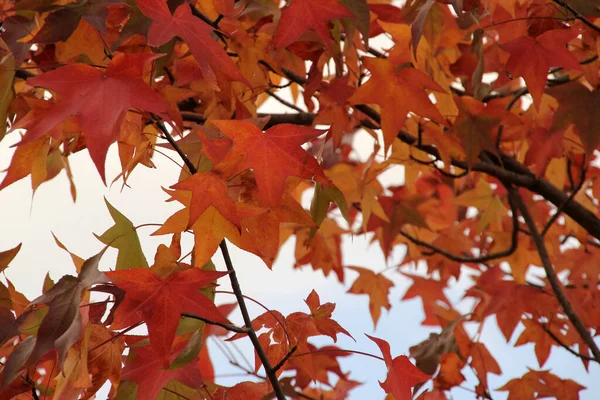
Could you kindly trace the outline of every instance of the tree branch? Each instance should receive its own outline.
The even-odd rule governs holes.
[[[595,25],[594,23],[593,23],[582,14],[570,5],[567,1],[561,0],[553,0],[553,2],[565,8],[572,13],[575,17],[576,18],[583,22],[583,23],[597,32],[600,33],[600,27]]]
[[[575,312],[570,302],[563,291],[562,286],[554,269],[542,237],[539,233],[534,220],[522,198],[519,193],[507,184],[507,189],[511,191],[515,191],[515,200],[520,212],[524,219],[536,247],[551,287],[555,295],[565,314],[583,340],[590,349],[596,361],[600,363],[600,350],[591,335]]]
[[[252,322],[250,318],[240,286],[228,250],[226,241],[224,239],[219,245],[222,254],[229,274],[231,284],[247,329],[248,329],[248,335],[256,351],[258,356],[262,363],[267,377],[273,388],[278,400],[287,400],[280,385],[275,372],[271,366],[266,354],[259,341],[255,331],[252,326]]]
[[[574,198],[584,185],[586,173],[586,168],[582,167],[579,183],[577,187],[572,190],[572,192],[566,200],[558,207],[556,211],[547,222],[540,234],[543,238],[554,223],[558,218],[566,205],[574,199]]]
[[[248,333],[248,329],[244,327],[240,327],[233,325],[210,320],[200,316],[194,314],[186,313],[182,313],[181,316],[188,318],[199,320],[211,325],[215,325],[223,328],[229,331],[237,333],[246,334]]]
[[[271,366],[266,354],[259,341],[255,331],[252,326],[252,322],[237,277],[228,249],[225,239],[223,239],[219,245],[222,254],[228,271],[231,284],[243,318],[248,335],[264,368],[268,379],[272,386],[278,400],[287,400],[280,385],[274,370]],[[161,121],[157,121],[157,125],[164,135],[167,140],[182,159],[193,175],[197,172],[196,168],[174,140]]]
[[[464,263],[482,263],[511,255],[518,248],[518,213],[516,209],[515,199],[513,194],[509,192],[509,201],[512,213],[512,224],[511,243],[509,247],[505,250],[478,257],[474,257],[458,256],[428,243],[411,236],[400,229],[399,234],[416,244],[427,248],[431,250],[435,253],[438,253],[452,261]]]
[[[544,324],[540,324],[540,325],[543,330],[560,346],[572,354],[584,360],[591,361],[597,361],[596,359],[587,355],[582,354],[576,351],[571,348],[565,343],[556,335]]]

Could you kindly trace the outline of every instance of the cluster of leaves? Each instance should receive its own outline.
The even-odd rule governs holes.
[[[309,265],[346,283],[346,271],[359,274],[347,292],[367,295],[374,325],[391,305],[388,294],[395,283],[383,274],[399,273],[413,281],[402,299],[421,298],[427,325],[441,330],[409,350],[417,367],[404,355],[393,358],[387,341],[370,336],[380,350],[389,375],[379,383],[390,399],[410,399],[413,389],[430,380],[420,399],[442,399],[465,382],[464,368],[474,371],[476,397],[491,398],[487,375],[503,373],[479,336],[484,322],[494,316],[507,341],[522,327],[516,346],[532,342],[541,368],[554,347],[563,347],[584,363],[600,362],[600,351],[593,337],[600,331],[600,269],[594,259],[600,248],[600,170],[594,162],[600,142],[598,112],[600,105],[600,8],[595,0],[409,0],[402,6],[371,0],[239,0],[73,0],[5,0],[1,3],[0,82],[0,138],[16,135],[18,141],[0,190],[30,175],[33,190],[65,171],[76,199],[69,156],[86,149],[105,183],[107,150],[116,143],[122,172],[112,180],[126,182],[136,168],[154,168],[153,159],[173,150],[184,165],[166,193],[182,207],[153,234],[171,236],[171,245],[159,245],[152,266],[144,258],[135,225],[108,203],[115,225],[97,239],[119,251],[116,263],[109,273],[97,269],[103,252],[85,260],[71,253],[78,274],[44,282],[43,294],[31,302],[8,281],[0,285],[0,398],[88,399],[110,381],[110,398],[313,399],[344,399],[359,384],[343,371],[339,360],[352,352],[335,346],[316,347],[310,338],[351,335],[332,318],[335,304],[322,302],[314,290],[305,300],[309,311],[285,315],[273,309],[251,319],[228,252],[228,242],[261,258],[270,269],[283,242],[294,237],[296,266]],[[254,380],[227,387],[216,384],[205,338],[232,334],[228,340],[251,340],[255,350]],[[543,370],[533,370],[501,387],[512,399],[577,398],[583,386]],[[340,247],[343,236],[368,234],[388,258],[397,247],[407,252],[399,266],[383,271],[347,265]],[[467,275],[472,281],[464,296],[476,301],[468,313],[446,298],[443,290]],[[214,302],[216,282],[228,276],[237,302],[217,307]],[[260,106],[271,97],[291,110],[285,114],[259,114]],[[195,235],[191,260],[181,254],[180,237],[188,231]],[[21,247],[0,252],[0,271],[6,269]],[[211,259],[219,249],[228,271],[215,271]],[[366,155],[355,133],[365,132],[374,149]],[[235,325],[225,317],[239,306],[244,326]],[[384,184],[381,173],[394,174],[393,184]],[[145,323],[147,336],[129,332]],[[311,206],[306,210],[301,201],[308,193]]]

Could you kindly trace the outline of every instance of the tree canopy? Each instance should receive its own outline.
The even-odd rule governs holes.
[[[166,157],[179,167],[164,195],[180,209],[157,226],[152,235],[165,238],[150,260],[141,249],[149,234],[138,229],[156,221],[133,221],[106,200],[114,225],[105,232],[93,232],[104,249],[97,254],[76,255],[56,238],[57,246],[70,253],[76,272],[53,281],[48,274],[37,298],[29,299],[5,275],[0,282],[0,399],[88,399],[110,386],[109,399],[347,399],[361,382],[344,364],[346,357],[371,357],[388,369],[374,398],[437,400],[453,398],[462,389],[483,400],[504,393],[510,399],[578,399],[587,388],[544,367],[553,348],[562,348],[587,370],[600,361],[600,263],[600,168],[596,159],[600,142],[600,2],[593,0],[285,0],[2,0],[0,42],[0,141],[15,143],[0,179],[0,194],[22,179],[30,179],[32,191],[61,175],[68,179],[73,202],[84,188],[75,184],[70,159],[76,153],[88,154],[103,184],[135,192],[129,180],[138,170],[155,168],[156,159]],[[412,281],[401,300],[419,298],[424,314],[423,324],[435,332],[410,348],[391,348],[389,339],[368,327],[352,332],[336,321],[335,304],[315,289],[300,299],[306,306],[288,315],[245,294],[229,251],[234,246],[262,260],[265,269],[272,268],[282,245],[290,240],[295,248],[293,268],[306,265],[338,280],[350,296],[361,295],[375,328],[383,313],[399,303],[390,297],[396,275]],[[540,367],[491,388],[488,375],[504,375],[480,331],[493,318],[509,345],[531,344]],[[248,340],[254,349],[254,367],[237,364],[243,376],[230,387],[219,383],[206,342],[209,336],[228,343]],[[342,239],[364,235],[390,261],[393,252],[402,251],[403,260],[388,267],[354,264],[342,250]],[[354,338],[365,334],[381,352],[369,353],[337,345],[338,337]],[[30,247],[0,243],[0,273]],[[451,301],[444,292],[460,280],[469,282],[463,296],[471,307]],[[107,174],[107,154],[111,148],[117,150],[121,173]],[[256,316],[247,309],[249,301],[265,308]],[[230,281],[229,304],[218,283]],[[101,260],[107,250],[117,253],[114,264]],[[193,236],[193,248],[185,249],[180,238]],[[281,113],[264,106],[266,101],[279,103]],[[212,260],[222,258],[225,270],[218,270]],[[149,199],[153,207],[165,206],[162,199]],[[476,379],[465,379],[467,369]]]

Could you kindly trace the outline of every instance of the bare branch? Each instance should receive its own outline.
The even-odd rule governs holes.
[[[204,322],[207,324],[219,326],[227,330],[232,332],[245,334],[248,333],[248,329],[244,327],[238,327],[234,325],[230,324],[220,323],[222,322],[213,321],[197,315],[188,313],[182,313],[181,316],[188,318],[199,320]]]
[[[589,331],[586,328],[579,317],[575,312],[570,302],[563,291],[562,285],[553,267],[543,239],[539,233],[535,222],[526,205],[518,192],[508,184],[507,189],[514,192],[516,204],[525,221],[538,252],[544,269],[553,291],[565,314],[588,347],[589,347],[596,361],[600,363],[600,351]]]
[[[268,379],[272,386],[278,400],[286,400],[282,388],[261,344],[252,326],[252,322],[237,277],[228,249],[226,241],[222,240],[219,246],[224,259],[234,294],[237,300],[247,331],[247,333],[265,370]],[[189,169],[192,174],[196,173],[197,169],[185,154],[179,147],[160,120],[156,123],[163,133],[168,142],[172,145]]]
[[[459,256],[454,254],[411,236],[404,231],[400,230],[399,234],[416,244],[427,248],[455,262],[468,263],[482,263],[511,255],[518,248],[518,215],[515,203],[514,196],[509,191],[509,201],[512,212],[512,224],[511,243],[509,247],[505,250],[478,257]]]
[[[572,13],[575,17],[576,18],[583,22],[583,23],[597,32],[600,33],[600,27],[598,26],[597,26],[588,19],[582,14],[570,5],[567,1],[563,0],[553,0],[553,2],[565,8]]]

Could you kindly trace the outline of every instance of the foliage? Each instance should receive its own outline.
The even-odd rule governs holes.
[[[145,260],[137,227],[107,201],[115,226],[97,237],[106,248],[85,260],[71,253],[78,276],[65,276],[55,283],[47,278],[40,297],[29,301],[6,278],[0,285],[0,399],[86,399],[110,384],[110,399],[199,398],[222,399],[345,399],[359,384],[339,362],[347,356],[376,358],[389,372],[380,378],[381,396],[391,399],[446,399],[465,384],[466,369],[476,376],[472,390],[477,398],[491,398],[492,390],[507,391],[509,399],[578,398],[584,386],[546,370],[532,370],[498,388],[489,387],[488,375],[504,373],[479,335],[486,319],[495,318],[504,337],[518,346],[532,342],[541,369],[553,348],[563,347],[586,366],[600,362],[600,351],[594,337],[600,332],[600,270],[595,258],[600,247],[600,171],[595,160],[600,142],[600,6],[596,0],[409,0],[403,4],[366,0],[196,0],[4,0],[2,4],[0,44],[0,117],[9,122],[0,129],[0,140],[12,136],[17,143],[0,185],[0,190],[30,176],[33,191],[65,170],[75,202],[77,193],[68,159],[80,151],[88,152],[103,182],[126,182],[138,168],[154,168],[153,159],[166,155],[182,163],[181,173],[165,191],[181,208],[156,229],[155,235],[167,235],[171,244],[158,246],[153,264]],[[395,273],[412,281],[402,299],[421,298],[426,325],[439,331],[408,350],[412,361],[382,338],[369,336],[383,355],[362,353],[334,345],[340,335],[355,337],[335,320],[335,305],[314,290],[306,296],[306,309],[285,315],[273,308],[251,317],[228,248],[232,244],[261,258],[269,269],[285,241],[295,240],[296,266],[308,264],[348,286],[348,296],[364,295],[375,327],[383,310],[395,307],[389,296]],[[230,387],[215,384],[213,362],[205,344],[208,336],[250,341],[255,349],[255,369],[245,371],[250,377]],[[341,238],[367,234],[388,259],[395,249],[405,250],[403,262],[383,271],[349,264],[341,250]],[[472,311],[453,305],[443,291],[465,276],[472,280],[464,296],[474,301]],[[217,283],[229,279],[237,304],[215,305]],[[122,173],[106,177],[106,156],[111,145],[117,147]],[[0,272],[9,267],[22,247],[1,246]],[[289,109],[283,114],[258,112],[269,97]],[[119,252],[115,265],[99,267],[107,246]],[[182,255],[180,238],[193,233],[194,251]],[[211,260],[220,251],[228,270],[217,272]],[[243,321],[231,321],[226,316],[239,306]],[[313,338],[335,342],[319,348]],[[148,335],[131,331],[144,324]]]

